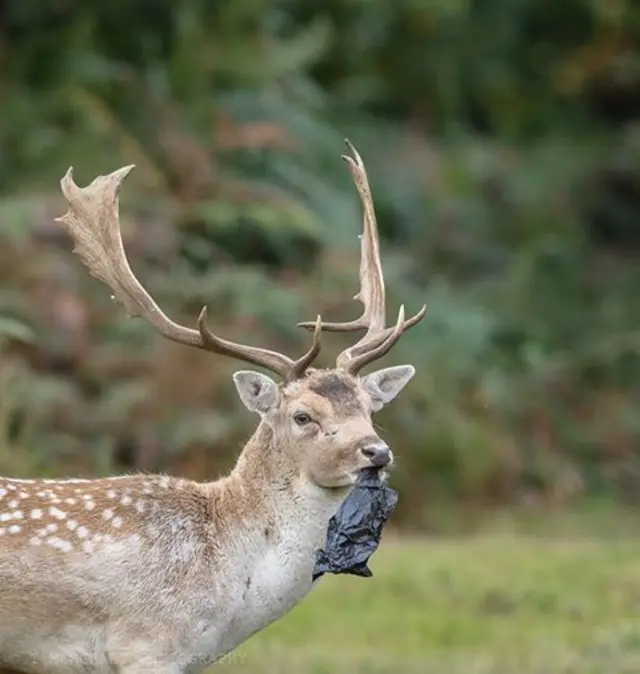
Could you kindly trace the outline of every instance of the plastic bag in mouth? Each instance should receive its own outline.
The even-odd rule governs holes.
[[[382,530],[396,505],[398,498],[397,492],[384,484],[378,468],[362,469],[355,485],[336,513],[329,521],[325,548],[316,551],[316,562],[312,577],[314,581],[325,573],[346,574],[368,577],[373,575],[367,564],[368,560],[378,547]]]

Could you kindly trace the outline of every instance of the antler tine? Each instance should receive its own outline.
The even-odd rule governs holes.
[[[242,348],[243,354],[242,359],[253,364],[260,365],[278,373],[287,381],[302,377],[307,369],[320,353],[321,347],[321,317],[318,315],[311,345],[308,351],[294,361],[279,353],[260,348],[237,344],[221,338],[211,332],[206,323],[207,307],[203,307],[197,322],[199,332],[201,336],[204,348],[210,351],[237,358],[238,347]],[[271,365],[266,365],[267,361]]]
[[[385,293],[384,280],[380,260],[378,231],[375,213],[367,175],[363,162],[358,152],[347,138],[344,142],[353,156],[342,155],[342,159],[347,163],[360,197],[363,208],[363,234],[359,237],[361,241],[361,251],[359,275],[360,291],[352,298],[360,301],[364,307],[362,315],[355,320],[344,322],[323,322],[322,329],[328,332],[350,332],[365,329],[369,331],[384,327],[385,319]],[[297,325],[311,330],[314,326],[314,322],[302,322]]]
[[[358,361],[361,365],[358,370],[365,365],[378,359],[387,353],[390,349],[407,330],[416,325],[424,318],[427,312],[427,306],[425,305],[414,315],[408,319],[404,320],[404,305],[401,306],[402,312],[403,322],[398,333],[397,332],[398,324],[388,327],[376,334],[366,341],[361,340],[358,344],[342,352],[338,358],[337,363],[337,368],[344,368],[355,374],[352,363],[357,357],[362,356],[367,358]]]
[[[365,306],[362,315],[355,320],[344,322],[322,322],[322,329],[328,332],[351,332],[366,329],[365,335],[354,345],[345,350],[338,356],[337,363],[338,368],[347,368],[351,371],[360,369],[363,365],[376,359],[387,353],[403,333],[421,321],[426,314],[427,308],[425,304],[414,316],[404,321],[404,308],[401,309],[402,323],[385,329],[385,292],[384,279],[380,256],[379,235],[373,201],[365,166],[358,152],[348,139],[344,140],[352,156],[341,155],[347,163],[357,189],[363,209],[363,233],[361,237],[361,252],[359,273],[360,291],[353,297]],[[314,324],[310,322],[302,322],[297,325],[311,330]]]
[[[404,304],[399,309],[396,325],[386,332],[386,338],[381,340],[377,339],[374,346],[369,342],[365,351],[359,355],[354,355],[352,350],[346,350],[339,358],[339,366],[350,374],[357,375],[362,368],[367,364],[380,358],[390,351],[402,334],[404,330],[404,319],[405,315]]]
[[[319,314],[317,318],[313,335],[312,343],[308,351],[295,361],[292,366],[289,375],[289,379],[293,380],[302,377],[307,369],[320,353],[321,347],[321,338],[322,320]]]
[[[241,344],[221,338],[211,331],[206,322],[208,310],[204,305],[197,320],[198,331],[194,331],[198,336],[200,341],[194,345],[207,351],[230,357],[265,368],[279,375],[288,380],[295,365],[294,361],[281,353],[262,348]]]
[[[114,299],[123,305],[128,315],[142,317],[161,334],[172,341],[227,356],[265,368],[287,379],[301,375],[320,351],[319,328],[315,331],[312,345],[308,352],[295,361],[281,353],[228,341],[217,336],[206,326],[207,306],[203,307],[197,322],[197,329],[189,328],[174,322],[162,311],[131,270],[125,251],[121,234],[119,216],[119,190],[124,179],[135,166],[130,164],[104,176],[99,176],[87,187],[81,188],[73,181],[73,167],[69,168],[60,183],[63,194],[68,203],[68,213],[54,220],[64,226],[74,242],[74,249],[91,274],[112,289]]]

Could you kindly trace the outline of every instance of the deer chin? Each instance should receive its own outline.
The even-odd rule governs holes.
[[[351,472],[338,476],[330,481],[323,481],[312,479],[312,482],[323,491],[333,496],[345,494],[345,495],[356,482],[360,471],[351,471]]]
[[[386,484],[390,476],[390,471],[386,469],[381,469],[378,473],[381,483]]]
[[[364,470],[370,470],[370,466],[365,468],[356,469],[347,473],[341,481],[335,485],[323,487],[326,489],[336,491],[347,491],[357,483],[361,475]],[[390,470],[387,468],[381,468],[377,470],[377,472],[381,483],[386,483],[390,476]]]
[[[345,478],[346,482],[348,479],[348,483],[343,486],[351,486],[355,485],[360,478],[363,471],[368,471],[372,469],[368,465],[367,467],[358,469],[351,471]],[[381,483],[386,483],[390,476],[390,468],[381,468],[375,469],[379,478]]]

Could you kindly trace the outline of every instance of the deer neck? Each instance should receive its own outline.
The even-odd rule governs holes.
[[[328,493],[301,478],[273,443],[273,435],[268,426],[261,424],[245,447],[234,469],[228,477],[213,485],[218,490],[214,495],[215,507],[221,518],[219,522],[228,537],[227,544],[221,547],[230,553],[221,563],[225,567],[223,575],[229,581],[229,587],[241,588],[241,592],[234,592],[234,616],[222,638],[223,650],[231,648],[242,639],[276,620],[298,603],[313,588],[312,575],[317,549],[324,546],[329,519],[335,513],[346,494]]]
[[[311,483],[288,458],[286,453],[274,440],[273,431],[267,423],[262,421],[246,445],[230,475],[222,483],[220,496],[231,506],[235,503],[242,512],[240,519],[247,524],[261,529],[270,528],[276,541],[282,527],[296,528],[296,536],[304,538],[307,531],[315,539],[317,535],[316,529],[320,526],[323,537],[329,520],[347,494],[347,490],[325,490]]]
[[[271,495],[287,489],[292,483],[295,476],[295,470],[286,459],[282,450],[275,442],[272,428],[265,421],[261,421],[253,434],[246,444],[236,463],[229,477],[229,484],[238,487],[243,488],[263,498],[267,498]]]

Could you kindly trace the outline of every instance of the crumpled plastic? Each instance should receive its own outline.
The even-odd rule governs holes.
[[[314,581],[325,573],[348,574],[369,578],[373,575],[367,563],[379,544],[382,530],[398,501],[398,494],[381,480],[379,468],[369,468],[361,471],[356,483],[347,497],[329,521],[325,547],[316,551],[316,563],[311,577]]]

